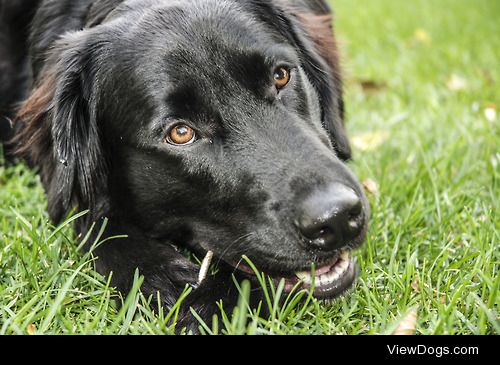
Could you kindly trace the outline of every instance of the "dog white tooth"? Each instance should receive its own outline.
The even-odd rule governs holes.
[[[345,270],[341,268],[337,268],[335,272],[339,279],[345,272]]]
[[[324,275],[322,276],[321,276],[319,280],[321,285],[324,286],[330,284],[331,280],[329,276],[330,275]]]
[[[325,276],[326,275],[323,275],[316,278],[316,287],[319,287],[324,286],[328,284],[327,279]]]
[[[205,258],[204,258],[200,267],[200,271],[198,277],[198,284],[200,284],[206,279],[213,257],[213,252],[211,251],[207,251]]]
[[[339,276],[345,273],[348,267],[348,262],[346,261],[342,261],[342,263],[338,265],[335,269],[336,272]]]
[[[337,267],[341,272],[345,270],[349,264],[349,261],[342,260]]]
[[[330,277],[332,282],[338,280],[340,277],[340,273],[338,273],[335,269],[331,274],[331,276]]]

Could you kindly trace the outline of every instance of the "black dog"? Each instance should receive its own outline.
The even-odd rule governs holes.
[[[365,239],[369,206],[358,181],[345,165],[351,154],[343,125],[342,86],[329,8],[324,0],[41,0],[32,13],[34,1],[25,1],[25,15],[33,13],[29,41],[15,41],[9,53],[30,58],[33,86],[18,113],[19,122],[16,143],[33,164],[39,168],[48,198],[48,211],[57,223],[74,208],[90,212],[76,227],[78,232],[86,233],[93,222],[109,218],[106,235],[128,235],[126,239],[112,240],[97,248],[97,269],[104,274],[113,272],[113,282],[120,290],[127,291],[137,267],[144,276],[143,293],[159,294],[166,309],[172,306],[187,283],[195,287],[184,308],[193,307],[205,318],[210,318],[220,298],[229,309],[237,299],[231,275],[252,278],[252,272],[241,258],[246,254],[258,269],[276,278],[285,278],[287,291],[301,281],[304,288],[311,284],[311,263],[316,266],[315,296],[327,299],[340,295],[355,279],[355,266],[349,253]],[[199,282],[200,267],[184,257],[178,248],[203,256],[212,251],[219,271]],[[25,82],[10,83],[3,95],[24,95]],[[21,68],[12,74],[27,75],[27,71]]]

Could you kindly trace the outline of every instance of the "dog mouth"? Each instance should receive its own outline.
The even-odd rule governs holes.
[[[333,258],[313,271],[309,271],[296,272],[293,278],[285,278],[285,290],[290,291],[300,282],[301,289],[309,289],[313,286],[313,295],[318,298],[325,299],[332,299],[341,295],[354,283],[356,276],[356,265],[350,251],[344,250]]]
[[[352,286],[356,278],[357,266],[350,250],[346,249],[338,252],[324,263],[310,270],[299,271],[288,274],[269,275],[276,283],[284,279],[284,292],[289,293],[295,290],[312,290],[312,295],[319,299],[327,300],[334,299],[342,294]],[[232,267],[250,277],[256,277],[256,271],[241,260],[235,264],[227,263]],[[202,263],[200,270],[199,281],[203,281],[213,256],[213,252],[209,251]]]

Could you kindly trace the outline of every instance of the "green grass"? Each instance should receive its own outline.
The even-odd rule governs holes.
[[[280,306],[273,300],[283,288],[265,284],[269,292],[263,305],[273,308],[271,318],[260,318],[258,311],[247,308],[248,286],[241,284],[240,308],[234,313],[226,313],[214,327],[201,326],[206,333],[367,334],[390,333],[398,322],[411,308],[418,306],[417,334],[500,334],[500,220],[499,216],[500,186],[500,117],[486,118],[484,110],[495,105],[500,115],[500,2],[493,0],[416,0],[411,2],[394,0],[335,0],[337,34],[341,44],[346,79],[349,133],[354,143],[355,159],[353,166],[361,180],[371,179],[378,184],[378,191],[370,195],[373,211],[367,242],[357,254],[361,275],[355,289],[345,298],[326,306],[302,293],[290,297],[285,305]],[[140,293],[141,276],[136,276],[136,285],[120,308],[113,299],[119,297],[107,280],[93,271],[93,257],[77,251],[82,240],[74,236],[69,224],[52,228],[45,211],[46,202],[37,175],[20,166],[13,168],[0,168],[0,334],[51,333],[159,334],[173,332],[171,324],[177,312],[152,311],[158,298],[144,298]]]

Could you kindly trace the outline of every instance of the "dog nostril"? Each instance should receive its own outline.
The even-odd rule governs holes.
[[[338,240],[334,232],[329,228],[325,228],[318,231],[313,235],[311,234],[307,236],[301,231],[299,230],[301,235],[304,239],[303,243],[304,242],[307,246],[307,248],[322,250],[328,250],[332,249],[332,244]]]
[[[303,202],[299,218],[296,222],[297,227],[304,238],[307,245],[316,249],[327,250],[332,250],[341,247],[346,244],[352,239],[361,231],[363,224],[363,208],[361,200],[353,190],[341,184],[335,183],[322,190],[316,191]]]

